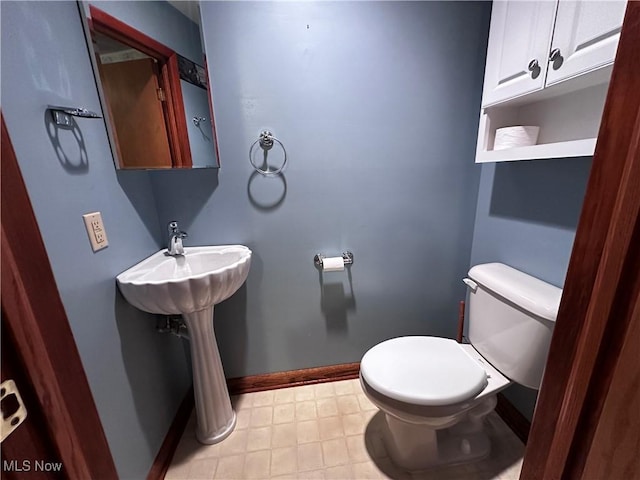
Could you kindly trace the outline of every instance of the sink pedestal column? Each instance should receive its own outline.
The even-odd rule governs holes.
[[[183,318],[188,328],[191,348],[195,402],[197,417],[197,426],[196,435],[199,442],[206,444],[215,444],[225,439],[234,429],[236,422],[236,415],[232,408],[225,377],[215,337],[213,325],[213,306],[204,310],[188,314],[183,314]]]

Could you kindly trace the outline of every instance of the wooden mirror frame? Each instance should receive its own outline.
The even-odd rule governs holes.
[[[166,95],[166,101],[162,103],[167,127],[167,132],[173,168],[192,168],[192,160],[188,137],[186,118],[183,107],[183,101],[178,64],[178,58],[176,52],[150,37],[94,6],[89,4],[90,17],[88,20],[90,32],[96,32],[108,36],[145,54],[158,60],[160,71],[160,86]],[[112,123],[112,116],[109,111],[107,125],[110,135],[115,139],[117,135]],[[118,164],[120,168],[124,168],[117,140],[113,146],[118,156]],[[106,104],[104,110],[110,110]]]

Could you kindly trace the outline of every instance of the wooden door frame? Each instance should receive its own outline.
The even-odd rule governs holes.
[[[640,2],[628,2],[616,59],[609,88],[583,207],[568,268],[564,290],[533,422],[520,478],[529,480],[576,479],[583,477],[584,468],[623,343],[634,314],[633,309],[640,291],[640,274],[638,267],[640,253]]]
[[[44,245],[3,117],[1,113],[1,239],[0,250],[2,266],[1,273],[1,300],[3,315],[3,325],[7,329],[1,334],[10,336],[15,345],[18,356],[32,382],[40,408],[45,414],[49,433],[63,463],[63,474],[69,478],[117,479],[116,469],[58,290]]]

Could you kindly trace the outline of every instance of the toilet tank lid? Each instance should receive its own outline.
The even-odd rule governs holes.
[[[468,274],[471,279],[485,288],[513,303],[532,314],[547,320],[555,321],[557,315],[562,293],[562,289],[501,263],[488,263],[474,266],[470,269]]]

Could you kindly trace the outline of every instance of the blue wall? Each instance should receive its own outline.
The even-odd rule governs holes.
[[[488,3],[444,2],[208,2],[201,4],[204,35],[217,122],[222,166],[218,173],[187,172],[151,172],[161,224],[177,219],[189,234],[187,245],[241,243],[253,249],[252,268],[245,288],[217,308],[214,322],[226,373],[230,377],[357,361],[368,348],[384,339],[407,334],[455,335],[458,303],[466,294],[461,280],[468,270],[480,166],[473,164],[490,8]],[[283,178],[265,178],[254,173],[248,161],[249,148],[263,128],[270,128],[286,147],[290,159]],[[355,254],[350,283],[347,273],[333,273],[320,277],[311,260],[317,252],[334,255],[349,249]],[[283,160],[278,145],[268,155],[273,167]]]
[[[82,106],[99,111],[99,102],[76,2],[4,2],[0,3],[2,28],[2,109],[38,222],[62,299],[119,474],[121,478],[145,478],[190,383],[190,370],[182,342],[173,337],[155,333],[155,318],[130,307],[117,291],[115,280],[117,274],[158,249],[160,228],[149,177],[146,172],[115,172],[104,124],[101,120],[78,119],[75,131],[54,129],[46,105]],[[81,214],[101,210],[110,244],[108,248],[93,254]]]
[[[488,262],[502,262],[559,287],[563,287],[576,229],[583,201],[592,158],[577,158],[511,162],[483,165],[478,196],[471,260],[471,265]],[[536,396],[536,391],[515,385],[507,390],[505,394],[527,417],[532,417]]]

